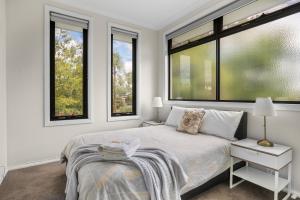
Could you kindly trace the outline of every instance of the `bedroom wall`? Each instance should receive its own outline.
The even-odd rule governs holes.
[[[290,146],[293,148],[293,188],[300,197],[300,173],[298,172],[300,168],[300,122],[300,105],[294,105],[289,108],[285,109],[283,108],[278,112],[278,116],[269,118],[267,120],[267,126],[268,138],[274,142]],[[255,138],[257,139],[263,137],[263,119],[261,118],[252,116],[251,104],[247,104],[231,103],[233,104],[219,103],[196,102],[190,103],[180,104],[183,106],[214,108],[230,110],[238,110],[242,109],[246,111],[250,112],[248,116],[248,136],[251,138]],[[199,10],[185,17],[166,27],[159,32],[159,74],[160,74],[159,81],[159,92],[162,97],[164,97],[165,78],[164,74],[165,66],[165,50],[163,46],[164,33],[170,30],[174,30],[174,27],[179,27],[193,18],[195,19],[205,15],[221,7],[222,5],[216,3],[216,6],[209,9],[203,10]],[[165,105],[160,111],[160,120],[165,121],[170,111],[170,107],[174,104],[164,101]],[[284,170],[282,174],[287,174]]]
[[[7,147],[6,143],[7,141],[6,134],[7,128],[6,130],[7,122],[6,101],[6,47],[6,23],[5,0],[0,0],[0,27],[1,25],[0,32],[0,182],[1,184],[2,177],[4,174],[4,168],[6,167],[7,161]]]
[[[43,0],[8,0],[7,5],[7,67],[8,99],[8,162],[9,168],[14,168],[28,163],[53,159],[57,159],[64,146],[73,136],[89,132],[138,126],[142,120],[137,120],[113,122],[108,123],[106,114],[107,64],[107,23],[112,22],[132,27],[140,30],[142,35],[141,48],[141,81],[142,79],[141,93],[142,118],[148,120],[155,116],[151,107],[152,97],[156,95],[156,90],[158,86],[155,80],[157,76],[157,49],[158,33],[154,31],[141,27],[139,27],[96,14],[75,9],[49,1]],[[88,15],[94,17],[93,72],[93,80],[92,87],[93,99],[94,123],[90,124],[66,126],[54,127],[43,127],[44,108],[43,93],[43,60],[44,24],[43,17],[45,4],[55,6]]]

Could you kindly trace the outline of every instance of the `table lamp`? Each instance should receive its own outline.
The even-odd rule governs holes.
[[[163,107],[163,105],[161,97],[154,97],[152,101],[152,106],[153,108],[157,108],[157,117],[156,115],[157,122],[161,122],[159,120],[159,108],[162,107]]]
[[[277,114],[274,108],[274,106],[270,97],[266,97],[268,98],[256,98],[256,101],[254,105],[254,113],[253,111],[254,116],[263,116],[264,118],[264,138],[258,141],[257,144],[266,147],[273,147],[273,143],[271,141],[267,140],[266,131],[266,117],[269,116],[276,116]]]

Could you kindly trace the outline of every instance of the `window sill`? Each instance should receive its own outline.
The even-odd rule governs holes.
[[[218,102],[198,101],[172,101],[166,100],[165,99],[164,104],[169,105],[173,105],[192,106],[198,106],[209,107],[218,108],[231,109],[252,110],[253,106],[254,103],[249,103],[229,102]],[[274,103],[276,110],[283,111],[291,111],[300,112],[300,104],[286,104]]]
[[[45,121],[45,127],[62,126],[72,125],[87,124],[91,124],[93,121],[90,119],[76,119],[74,120],[66,120],[50,121]]]
[[[107,121],[109,122],[122,121],[134,120],[138,120],[141,119],[141,116],[137,115],[132,115],[134,116],[120,116],[112,117],[108,117]]]

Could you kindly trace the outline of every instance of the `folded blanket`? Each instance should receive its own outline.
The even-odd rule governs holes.
[[[132,140],[123,141],[125,140],[119,141],[112,141],[108,143],[104,144],[99,144],[98,150],[103,157],[103,158],[108,159],[112,158],[113,159],[119,158],[128,157],[132,156],[140,146],[140,140],[138,139],[130,139]]]
[[[124,157],[119,160],[108,160],[103,158],[98,152],[99,145],[95,144],[96,145],[85,145],[77,148],[69,158],[66,173],[68,178],[65,192],[66,194],[66,200],[78,200],[78,195],[77,188],[78,184],[77,175],[80,168],[87,164],[94,162],[111,162],[119,164],[123,164],[136,166],[141,172],[143,176],[145,184],[150,196],[151,200],[180,200],[180,190],[187,182],[187,176],[178,161],[176,157],[160,149],[152,148],[143,148],[137,149],[135,153],[130,157]]]

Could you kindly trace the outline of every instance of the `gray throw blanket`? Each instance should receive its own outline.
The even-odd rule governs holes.
[[[68,160],[66,172],[68,178],[65,191],[66,195],[66,200],[78,200],[78,194],[77,190],[78,182],[77,175],[80,168],[87,164],[94,162],[111,162],[119,164],[132,165],[137,167],[143,175],[145,184],[150,196],[151,200],[180,200],[180,190],[187,182],[187,176],[176,157],[160,149],[154,148],[140,148],[131,157],[118,160],[113,160],[103,159],[98,150],[99,145],[96,144],[88,145],[81,146],[74,151]],[[66,161],[66,159],[62,154],[62,162]]]

